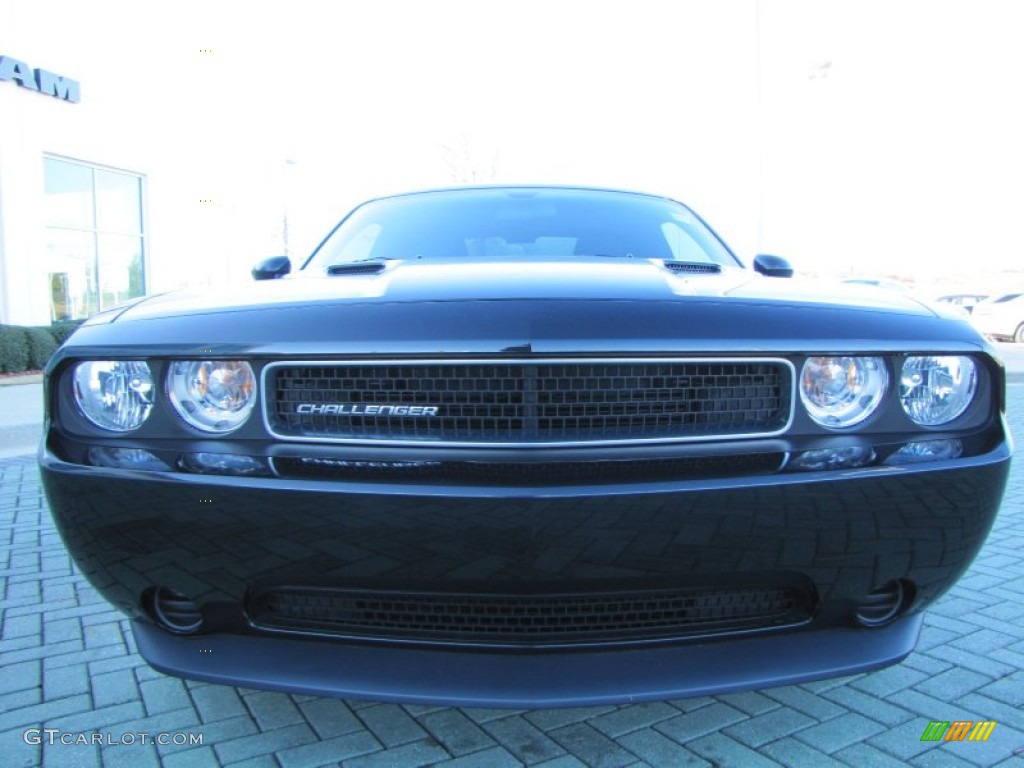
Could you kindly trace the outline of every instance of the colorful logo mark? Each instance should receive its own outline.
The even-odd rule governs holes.
[[[987,741],[996,726],[997,721],[931,721],[921,736],[921,741]]]

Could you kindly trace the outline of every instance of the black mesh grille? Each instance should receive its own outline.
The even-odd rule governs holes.
[[[775,472],[781,467],[784,455],[779,453],[733,455],[614,461],[542,462],[393,461],[340,459],[331,457],[275,457],[274,462],[275,471],[283,477],[340,481],[433,484],[464,484],[494,486],[550,486],[570,484],[603,484],[746,476]]]
[[[591,643],[633,641],[775,627],[801,623],[810,617],[810,600],[794,587],[752,587],[742,588],[667,590],[638,593],[626,593],[532,596],[367,592],[305,588],[282,588],[259,593],[250,601],[249,610],[254,625],[267,628],[383,638],[429,641],[472,642],[484,644]]]
[[[585,361],[546,362],[343,364],[282,365],[269,371],[269,421],[274,431],[281,436],[351,439],[423,440],[484,443],[542,443],[687,438],[773,433],[788,423],[792,384],[789,367],[777,361]]]

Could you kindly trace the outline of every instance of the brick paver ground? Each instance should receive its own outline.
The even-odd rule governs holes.
[[[33,456],[0,460],[0,766],[231,766],[251,768],[313,768],[317,766],[495,766],[744,766],[1024,766],[1024,462],[1018,458],[1000,517],[981,556],[955,588],[928,613],[918,650],[902,664],[873,674],[724,696],[623,706],[531,711],[409,706],[286,695],[181,681],[152,671],[136,653],[127,622],[97,595],[73,566],[45,508]],[[999,723],[986,743],[933,744],[919,740],[925,727],[932,720],[994,720]],[[114,741],[169,734],[182,743],[95,744],[45,745],[26,743],[26,729],[58,729],[65,733],[99,733]],[[1024,439],[1024,384],[1010,387],[1011,426],[1019,439]],[[202,744],[187,743],[201,734]]]

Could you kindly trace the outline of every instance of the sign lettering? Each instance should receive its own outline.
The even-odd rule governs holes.
[[[32,69],[27,63],[9,56],[0,55],[0,80],[7,80],[12,81],[24,88],[38,92],[65,101],[76,103],[80,101],[80,85],[76,80],[41,69]]]

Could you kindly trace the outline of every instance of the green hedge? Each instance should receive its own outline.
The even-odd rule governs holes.
[[[47,329],[52,335],[58,346],[64,343],[71,334],[78,328],[82,321],[61,321],[53,324]]]
[[[29,355],[28,368],[35,370],[44,368],[49,359],[59,346],[54,336],[48,328],[32,327],[26,329]]]
[[[56,349],[70,336],[80,323],[66,321],[46,327],[31,327],[0,325],[0,373],[16,373],[28,370],[38,370],[43,368]]]
[[[16,373],[27,369],[29,360],[29,346],[27,329],[19,326],[0,326],[0,373]]]

